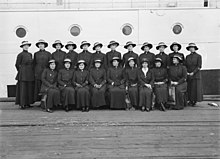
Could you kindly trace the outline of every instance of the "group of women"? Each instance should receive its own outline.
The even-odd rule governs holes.
[[[167,54],[163,51],[168,47],[165,43],[161,42],[155,48],[160,52],[157,54],[151,53],[150,50],[154,46],[146,41],[141,47],[142,53],[139,55],[132,50],[137,45],[130,41],[123,47],[129,51],[122,56],[116,49],[119,45],[117,41],[112,41],[106,46],[111,50],[105,54],[101,52],[102,44],[98,42],[93,45],[94,54],[87,51],[91,44],[83,40],[80,46],[83,52],[79,53],[75,52],[77,45],[70,40],[65,46],[68,51],[67,53],[62,50],[64,46],[58,39],[51,46],[56,49],[52,54],[44,49],[49,45],[44,40],[40,40],[35,44],[39,49],[32,59],[32,54],[28,52],[28,48],[32,45],[27,41],[23,41],[20,46],[23,51],[18,54],[15,66],[17,70],[16,104],[22,109],[26,108],[37,101],[41,101],[41,106],[45,111],[50,112],[61,106],[68,112],[73,106],[84,111],[89,111],[90,108],[96,109],[102,107],[108,107],[112,109],[139,109],[142,111],[150,111],[153,107],[164,111],[167,109],[182,109],[188,104],[193,106],[198,102],[202,101],[202,95],[201,74],[200,72],[202,61],[201,55],[196,52],[198,48],[195,43],[190,43],[186,48],[190,53],[185,59],[184,54],[179,52],[181,45],[175,42],[170,45],[170,49],[174,52]]]

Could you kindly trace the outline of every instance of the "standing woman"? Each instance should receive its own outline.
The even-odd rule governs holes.
[[[155,55],[154,53],[150,52],[150,49],[154,48],[152,47],[154,46],[150,43],[147,42],[143,43],[143,44],[141,48],[141,50],[145,51],[139,56],[139,61],[142,61],[143,58],[146,58],[149,62],[149,68],[153,68],[154,65]]]
[[[86,41],[82,41],[80,47],[80,48],[84,50],[80,53],[78,55],[77,61],[82,60],[84,60],[86,64],[85,66],[87,67],[85,69],[89,70],[90,68],[91,63],[92,53],[88,51],[89,46],[91,45],[90,43]]]
[[[66,56],[66,52],[65,52],[60,49],[62,49],[64,45],[62,44],[60,40],[56,40],[52,45],[52,47],[56,49],[56,51],[52,53],[52,57],[57,63],[56,70],[59,71],[59,70],[64,68],[63,62]]]
[[[125,77],[126,83],[125,81],[126,87],[127,92],[128,90],[128,94],[130,98],[132,107],[135,108],[139,107],[138,106],[138,72],[139,70],[136,65],[136,60],[132,57],[131,56],[128,60],[127,64],[125,64],[129,66],[125,69]]]
[[[180,51],[182,47],[181,44],[177,43],[178,42],[173,42],[170,46],[170,50],[174,51],[173,52],[169,54],[170,61],[169,59],[170,63],[169,66],[172,65],[173,65],[172,60],[173,56],[175,55],[179,55],[183,60],[182,64],[183,63],[184,64],[185,63],[185,59],[184,54],[179,52],[179,49]]]
[[[69,58],[71,60],[72,64],[71,65],[71,69],[75,69],[77,62],[78,53],[74,51],[77,47],[77,45],[71,41],[69,41],[65,46],[65,48],[69,51],[66,55],[66,58]]]
[[[126,108],[125,97],[126,93],[125,88],[125,82],[123,68],[120,67],[120,63],[121,61],[119,57],[113,57],[112,61],[112,65],[113,67],[108,69],[107,74],[107,79],[109,86],[108,84],[109,94],[110,108],[117,109],[124,109]]]
[[[42,78],[41,76],[42,83],[40,92],[42,96],[41,103],[42,108],[46,110],[46,112],[52,113],[52,110],[53,106],[57,107],[59,103],[60,105],[60,92],[58,87],[57,86],[57,80],[58,74],[56,70],[55,69],[56,66],[55,61],[56,60],[52,59],[50,60],[49,61],[49,67],[44,69],[44,70],[42,74]]]
[[[75,89],[73,88],[72,81],[74,73],[74,70],[69,68],[71,68],[71,60],[67,58],[65,58],[63,64],[64,62],[64,69],[61,69],[58,74],[58,81],[59,87],[61,91],[61,102],[66,112],[68,112],[71,106],[75,105]]]
[[[101,107],[106,105],[105,95],[106,89],[106,72],[104,68],[101,68],[102,62],[102,60],[100,59],[96,59],[94,62],[94,66],[90,71],[90,75],[89,79],[91,86],[91,100],[93,108]]]
[[[161,58],[162,60],[163,65],[162,66],[163,68],[167,68],[169,66],[170,60],[169,56],[163,51],[167,48],[167,46],[164,42],[160,42],[156,48],[158,51],[159,49],[159,53],[154,57],[157,58]]]
[[[141,66],[142,66],[140,70],[139,71],[138,75],[140,87],[139,88],[139,105],[141,109],[141,111],[145,111],[149,112],[152,107],[152,98],[153,90],[154,78],[154,74],[152,70],[148,68],[149,64],[149,63],[147,59],[145,58],[143,58],[141,62]]]
[[[75,87],[76,93],[77,108],[80,109],[82,109],[83,112],[89,112],[90,100],[89,81],[89,74],[88,70],[85,70],[86,66],[86,62],[83,60],[79,60],[77,64],[77,69],[75,73],[74,72],[73,83]]]
[[[201,102],[203,99],[203,94],[201,76],[201,72],[200,70],[202,66],[202,59],[201,55],[200,55],[195,51],[199,49],[198,48],[195,43],[190,43],[186,48],[189,52],[190,50],[190,54],[186,56],[186,62],[187,72],[188,78],[187,76],[188,88],[188,96],[189,104],[193,106],[196,105],[196,102]]]
[[[19,53],[17,57],[15,66],[17,70],[17,74],[16,78],[17,82],[16,87],[16,100],[15,104],[18,104],[22,110],[34,103],[34,72],[33,63],[32,54],[28,52],[28,50],[31,45],[32,44],[27,41],[23,41],[21,45],[19,46],[24,50],[20,53]]]
[[[155,105],[163,111],[165,111],[165,106],[167,102],[168,98],[168,87],[167,89],[168,76],[167,69],[166,69],[162,67],[162,59],[158,58],[156,58],[155,61],[155,68],[153,68],[154,78],[155,76],[154,87],[155,101]]]
[[[116,50],[116,49],[119,45],[119,43],[115,41],[110,41],[107,47],[111,49],[110,51],[106,53],[107,66],[108,68],[113,66],[112,65],[111,61],[113,57],[119,57],[121,60],[121,53],[117,51]]]
[[[171,105],[171,109],[178,110],[183,109],[186,104],[186,99],[185,95],[187,90],[187,84],[186,80],[187,76],[187,72],[186,67],[181,64],[182,60],[183,60],[181,56],[179,55],[174,55],[173,60],[173,64],[175,65],[170,66],[169,70],[168,71],[169,79],[170,83],[170,87],[174,87],[175,89],[175,103],[172,107]]]
[[[34,55],[34,62],[35,78],[35,84],[34,99],[35,101],[39,101],[41,97],[40,98],[39,94],[41,87],[42,82],[41,80],[41,76],[44,69],[48,67],[48,62],[51,58],[51,53],[45,50],[46,47],[48,47],[48,43],[41,39],[36,43],[36,47],[40,48],[39,49],[39,51],[37,51]]]

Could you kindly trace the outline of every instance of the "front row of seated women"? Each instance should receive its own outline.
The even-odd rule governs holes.
[[[124,70],[120,65],[122,61],[119,57],[113,57],[111,61],[113,67],[110,67],[107,71],[101,67],[102,63],[101,59],[94,60],[94,66],[89,72],[86,68],[87,63],[83,60],[79,60],[77,63],[77,70],[71,69],[71,59],[64,59],[64,69],[61,69],[57,74],[56,67],[56,60],[49,60],[49,68],[45,69],[42,74],[42,86],[40,91],[42,96],[41,105],[47,112],[52,112],[52,108],[56,108],[61,104],[67,112],[74,105],[83,111],[89,111],[90,105],[94,108],[109,105],[111,109],[141,109],[141,111],[150,111],[152,108],[154,96],[155,94],[155,107],[159,108],[160,110],[165,111],[169,103],[168,96],[168,92],[172,92],[174,89],[173,97],[175,98],[173,101],[172,109],[183,109],[186,101],[185,96],[187,85],[186,81],[187,73],[185,66],[181,65],[182,58],[176,54],[173,58],[174,65],[169,68],[168,70],[162,67],[162,61],[160,58],[156,58],[155,63],[155,68],[151,69],[148,68],[149,62],[145,57],[141,62],[141,66],[140,70],[137,66],[136,60],[132,57],[128,58],[127,66]],[[128,107],[126,100],[129,97],[131,107]]]

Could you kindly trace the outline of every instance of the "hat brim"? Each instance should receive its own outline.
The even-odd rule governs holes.
[[[144,48],[147,46],[148,46],[150,50],[153,46],[152,44],[146,44],[148,45],[144,45],[141,47],[141,51],[142,49],[144,52]]]
[[[178,46],[178,50],[181,50],[182,46],[179,44],[173,44],[171,45],[170,46],[170,50],[173,51],[174,51],[173,48],[174,45],[177,45]]]
[[[28,44],[24,44],[20,45],[21,48],[26,45],[28,45],[30,48],[31,44],[32,43],[26,43]]]
[[[95,45],[93,48],[94,51],[96,47],[99,46],[100,46],[101,49],[103,46],[103,44],[97,44],[99,45]]]
[[[155,48],[158,50],[161,46],[164,46],[164,48],[167,48],[167,45],[159,45]]]
[[[176,56],[171,59],[174,59],[175,58],[182,62],[184,60],[180,58],[182,57],[176,57]]]
[[[87,63],[85,62],[80,62],[75,65],[77,66],[78,68],[80,64],[83,63],[86,67],[87,65]]]
[[[128,46],[132,45],[134,47],[137,45],[135,44],[127,44],[129,45],[125,45],[124,47],[126,50]]]
[[[39,49],[39,44],[44,44],[46,49],[47,46],[48,48],[48,43],[46,42],[37,42],[36,44],[36,48],[37,46]]]
[[[190,48],[193,47],[196,49],[194,50],[198,50],[198,47],[196,46],[188,46],[185,48],[189,51]]]
[[[112,44],[113,45],[116,45],[117,48],[119,45],[119,43],[117,42],[113,42],[115,43],[111,43],[106,47],[110,48]]]
[[[81,50],[84,45],[88,45],[88,47],[92,44],[89,43],[85,43],[83,44],[80,45]]]
[[[111,63],[115,60],[116,60],[120,63],[123,61],[120,59],[113,59],[112,58]]]
[[[65,47],[68,51],[68,46],[71,45],[72,45],[74,50],[75,49],[77,48],[76,44],[68,44],[66,45],[65,46]]]
[[[65,46],[61,43],[55,43],[51,45],[53,46],[51,47],[56,48],[56,45],[59,44],[61,45],[61,49],[62,48]]]

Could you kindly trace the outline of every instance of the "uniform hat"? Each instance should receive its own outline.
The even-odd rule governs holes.
[[[93,49],[94,51],[97,46],[103,47],[102,46],[104,45],[98,42],[95,43],[94,44]]]
[[[173,42],[170,46],[170,50],[174,51],[173,48],[174,45],[177,45],[178,46],[178,50],[181,50],[182,47],[181,44],[177,43],[178,42]]]
[[[42,44],[44,44],[46,49],[47,46],[48,48],[48,43],[42,39],[41,39],[36,43],[36,47],[40,47],[37,45]]]
[[[116,61],[121,62],[121,59],[118,57],[113,57],[111,60],[112,63],[114,60],[118,60]]]
[[[153,46],[153,45],[147,42],[143,43],[143,44],[141,48],[141,50],[144,50],[145,46],[147,46],[151,49]]]
[[[160,58],[156,58],[155,60],[155,64],[157,62],[161,62],[162,64],[162,59]]]
[[[82,41],[80,46],[81,50],[83,46],[86,45],[90,46],[91,44],[90,43],[86,41]]]
[[[111,40],[107,46],[109,48],[112,46],[110,45],[114,45],[119,46],[119,43],[113,40],[112,42]]]
[[[68,49],[68,46],[71,45],[72,45],[74,50],[75,49],[77,48],[77,45],[71,41],[68,41],[66,45],[65,46],[66,49]]]
[[[176,55],[173,56],[173,58],[176,58],[180,61],[184,60],[182,58],[182,57],[176,54]]]
[[[72,63],[71,59],[67,58],[65,58],[63,62],[66,63],[67,62]]]
[[[129,41],[129,43],[128,41],[124,47],[126,50],[128,46],[132,45],[134,47],[137,45],[135,44],[131,41]]]
[[[157,51],[161,46],[165,46],[163,47],[167,48],[167,45],[163,42],[161,42],[157,45],[159,46],[156,46]]]
[[[196,51],[197,49],[198,51],[198,48],[195,43],[189,43],[187,47],[186,48],[188,51],[190,47],[194,47]]]
[[[136,64],[136,59],[134,57],[130,57],[130,59],[129,57],[127,61],[129,64],[129,61],[133,60]]]
[[[55,63],[55,61],[56,60],[52,59],[48,61],[49,65],[51,63]]]
[[[78,59],[77,66],[82,63],[84,63],[84,65],[87,65],[85,60],[79,60]]]
[[[20,44],[21,49],[24,45],[29,45],[30,48],[31,44],[31,43],[27,41],[22,41],[21,46]]]
[[[102,60],[101,59],[98,59],[94,60],[94,63],[102,63]]]
[[[53,48],[56,48],[56,45],[58,44],[62,45],[61,46],[62,49],[64,45],[62,44],[60,40],[56,40],[52,45]]]
[[[143,58],[141,61],[141,64],[145,62],[149,63],[147,62],[149,62],[147,58]]]

